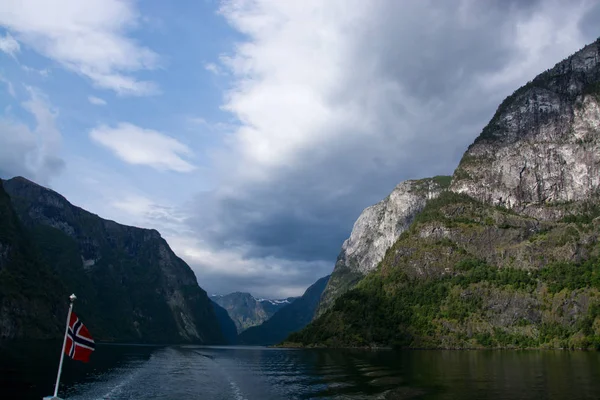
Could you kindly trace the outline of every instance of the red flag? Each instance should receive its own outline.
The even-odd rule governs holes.
[[[87,328],[81,322],[74,312],[71,312],[65,350],[66,354],[73,359],[85,362],[88,362],[90,354],[95,350],[95,343]]]

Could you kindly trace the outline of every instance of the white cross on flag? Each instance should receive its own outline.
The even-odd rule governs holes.
[[[65,350],[65,354],[66,354],[73,359],[85,362],[89,361],[90,354],[95,350],[95,343],[91,335],[88,330],[79,319],[73,311],[70,316],[69,326],[67,334],[67,340]]]

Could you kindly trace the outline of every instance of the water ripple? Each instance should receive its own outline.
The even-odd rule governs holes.
[[[239,347],[176,346],[152,349],[149,353],[129,354],[111,367],[89,374],[66,386],[68,400],[177,399],[228,400],[383,399],[417,399],[421,398],[454,399],[495,398],[505,400],[548,398],[600,398],[600,384],[593,374],[600,372],[600,354],[590,354],[565,358],[539,357],[541,353],[494,355],[488,353],[394,352],[308,351]],[[548,366],[556,362],[561,374],[568,375],[568,371],[577,370],[579,374],[572,382],[563,379]],[[109,351],[106,346],[99,351]]]

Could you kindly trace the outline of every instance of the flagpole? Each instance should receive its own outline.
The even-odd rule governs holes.
[[[69,297],[70,301],[70,304],[67,318],[64,338],[62,348],[57,377],[53,397],[57,397],[58,393],[59,383],[61,375],[64,356],[68,332],[69,324],[74,302],[76,298],[75,294],[73,294]]]

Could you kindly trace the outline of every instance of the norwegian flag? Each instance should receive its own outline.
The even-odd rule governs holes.
[[[79,319],[74,312],[71,312],[68,331],[67,334],[67,340],[65,349],[65,353],[74,360],[78,360],[84,362],[88,362],[90,355],[95,349],[95,343],[91,335],[88,330]]]

